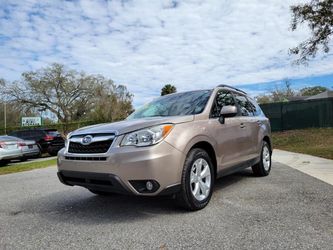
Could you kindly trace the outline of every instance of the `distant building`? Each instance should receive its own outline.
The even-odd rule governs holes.
[[[325,91],[319,94],[311,96],[301,96],[299,95],[290,97],[286,100],[291,101],[297,101],[306,100],[321,99],[333,97],[333,92],[332,90],[328,90],[326,91]]]
[[[309,97],[307,96],[291,96],[293,97],[289,97],[288,100],[289,101],[296,101],[305,100]]]
[[[304,100],[320,99],[324,98],[328,98],[333,97],[333,91],[329,90],[326,91],[321,93],[313,96],[308,97]]]

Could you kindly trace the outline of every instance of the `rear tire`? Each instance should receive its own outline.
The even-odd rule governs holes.
[[[260,157],[260,161],[256,165],[252,166],[253,173],[257,176],[265,176],[269,175],[271,168],[272,163],[271,158],[271,150],[269,144],[265,141],[263,141],[263,144]]]
[[[0,160],[0,167],[3,166],[9,165],[7,164],[11,161],[9,160]]]
[[[23,162],[27,161],[27,157],[22,157],[21,156],[20,161]]]
[[[91,189],[87,189],[94,194],[104,196],[109,196],[113,194],[109,192],[95,190]]]
[[[41,158],[42,157],[42,153],[40,149],[39,152],[36,156],[32,157],[35,158]]]
[[[58,151],[54,150],[49,150],[48,153],[50,156],[57,156]]]
[[[190,151],[187,156],[184,166],[182,176],[181,191],[176,195],[176,199],[179,205],[187,210],[192,211],[203,209],[210,201],[213,190],[215,176],[212,162],[208,154],[205,150],[199,148],[195,148]]]

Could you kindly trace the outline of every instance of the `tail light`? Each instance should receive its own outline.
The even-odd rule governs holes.
[[[26,143],[22,142],[18,142],[18,146],[21,147],[26,146]]]
[[[50,141],[54,139],[54,137],[50,135],[46,135],[44,138],[45,141]]]
[[[5,148],[5,143],[4,142],[0,142],[0,148]]]

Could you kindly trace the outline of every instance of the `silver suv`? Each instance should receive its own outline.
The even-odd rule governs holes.
[[[184,92],[163,96],[140,108],[123,121],[112,123],[96,125],[79,129],[69,134],[66,143],[66,147],[58,153],[58,176],[61,182],[67,185],[78,185],[86,188],[95,194],[104,195],[114,193],[119,193],[152,196],[173,194],[178,202],[187,209],[196,210],[204,208],[208,203],[211,197],[215,179],[222,176],[227,175],[244,168],[252,167],[254,174],[258,176],[265,176],[269,174],[271,167],[271,156],[272,150],[269,121],[255,101],[240,90],[226,85],[220,85],[214,89]]]

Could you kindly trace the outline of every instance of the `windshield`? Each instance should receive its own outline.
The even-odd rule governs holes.
[[[168,95],[159,98],[147,104],[140,108],[130,115],[127,119],[135,119],[148,117],[167,116],[175,116],[192,115],[201,113],[204,109],[209,98],[213,90],[201,90],[197,91],[186,92]]]

